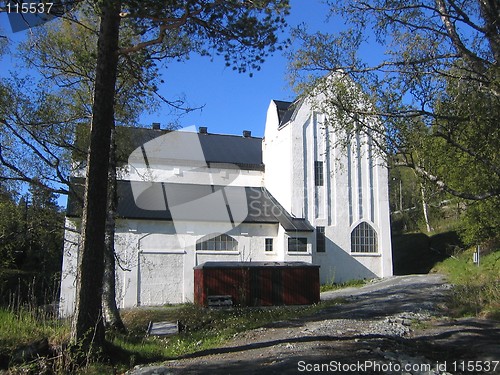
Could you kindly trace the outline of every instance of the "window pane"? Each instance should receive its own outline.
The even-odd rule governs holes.
[[[205,240],[201,239],[197,241],[196,246],[196,250],[217,251],[232,251],[237,250],[237,241],[233,238],[225,234]]]
[[[318,186],[323,186],[324,182],[323,171],[323,162],[321,161],[315,161],[315,185]]]
[[[270,251],[268,252],[273,251],[273,239],[271,238],[266,238],[265,241],[265,249],[266,253],[268,251]]]
[[[377,251],[377,235],[374,229],[367,222],[362,222],[352,231],[351,236],[351,252],[376,253]]]
[[[316,251],[319,252],[325,252],[326,244],[325,231],[325,227],[316,227]]]
[[[288,251],[291,252],[307,252],[307,238],[303,237],[289,237],[288,240]]]

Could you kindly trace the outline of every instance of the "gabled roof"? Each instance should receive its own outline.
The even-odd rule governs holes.
[[[245,223],[278,223],[287,231],[314,231],[313,227],[304,219],[292,217],[274,198],[264,187],[245,187],[167,183],[161,182],[134,182],[120,180],[117,185],[118,197],[117,217],[125,219],[161,220],[172,221],[172,211],[167,202],[174,201],[179,204],[199,201],[210,194],[223,190],[227,200],[231,203],[228,207],[233,214],[238,211],[247,213],[246,217],[241,219]],[[187,210],[180,213],[176,210],[175,219],[185,221],[207,221],[218,222],[227,220],[227,210],[224,206],[222,210],[204,210],[202,206],[196,212]],[[77,201],[70,196],[68,200],[67,217],[79,217],[82,213]],[[153,202],[150,209],[141,208],[141,202]],[[139,197],[134,197],[132,183],[136,184],[136,191],[142,191]],[[82,191],[82,186],[76,189]],[[247,199],[233,199],[242,197]],[[165,200],[165,195],[169,196]]]
[[[288,123],[294,116],[294,115],[302,103],[302,99],[298,99],[293,102],[286,101],[274,100],[273,101],[276,105],[278,113],[279,124],[279,128]]]
[[[192,142],[194,137],[197,137],[204,155],[204,159],[208,164],[213,163],[226,163],[238,165],[240,168],[250,170],[264,170],[262,158],[262,138],[256,137],[248,137],[232,135],[226,135],[207,133],[202,134],[198,133],[181,132],[177,132],[181,137],[184,133],[185,138],[189,138],[187,143]],[[155,139],[172,132],[165,130],[125,127],[117,127],[117,142],[119,150],[119,157],[124,163],[134,150]]]
[[[262,156],[262,138],[252,137],[246,137],[231,135],[209,134],[198,134],[199,139],[206,161],[210,163],[229,163],[236,164],[241,167],[263,167]]]

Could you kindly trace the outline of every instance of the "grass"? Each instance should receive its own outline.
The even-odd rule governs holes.
[[[336,283],[332,282],[324,284],[320,286],[320,292],[332,291],[349,287],[360,287],[368,283],[369,281],[370,280],[362,279],[354,279],[356,280],[352,280],[341,283]]]
[[[473,263],[473,255],[474,249],[469,249],[436,265],[433,270],[448,275],[449,280],[454,286],[449,304],[452,314],[456,316],[476,316],[500,320],[500,251],[498,250],[481,256],[479,267]]]
[[[56,344],[66,340],[69,335],[69,325],[59,320],[39,316],[35,313],[25,310],[19,310],[15,312],[9,309],[0,309],[0,350],[3,352],[13,350],[21,346],[29,344],[44,338],[49,338],[49,341]]]
[[[329,301],[309,306],[286,306],[251,308],[234,308],[226,310],[205,309],[191,304],[153,308],[139,308],[122,311],[123,320],[128,330],[127,334],[107,332],[107,344],[102,361],[80,369],[79,374],[110,374],[123,372],[138,364],[157,362],[216,347],[241,332],[267,325],[274,322],[291,320],[314,313],[339,301]],[[47,337],[51,344],[60,345],[69,339],[69,325],[54,320],[42,319],[27,311],[16,313],[0,309],[0,353],[5,358],[19,348]],[[180,334],[169,337],[145,336],[149,321],[178,321],[185,328]],[[52,366],[54,373],[66,373],[68,363],[63,361],[40,359],[38,363],[15,365],[14,373],[21,372],[28,374],[40,373],[40,368]],[[2,367],[6,367],[7,363],[2,363]]]
[[[292,319],[311,314],[326,306],[324,303],[310,306],[290,306],[247,308],[234,308],[226,310],[208,309],[189,304],[181,307],[167,307],[159,309],[135,309],[123,312],[123,319],[130,332],[127,336],[116,335],[111,339],[115,345],[133,353],[137,357],[150,357],[146,360],[156,357],[169,358],[212,348],[233,337],[240,332],[264,326],[273,322]],[[179,320],[185,330],[179,335],[164,339],[154,337],[144,338],[144,333],[150,320],[157,321],[174,321]]]
[[[26,308],[10,309],[0,308],[0,374],[3,368],[9,368],[10,373],[36,374],[45,373],[48,367],[53,367],[59,357],[53,355],[49,355],[50,359],[47,357],[38,357],[38,350],[49,351],[49,345],[53,348],[61,348],[63,344],[68,341],[70,332],[69,322],[52,318],[45,315],[35,310],[30,310]]]

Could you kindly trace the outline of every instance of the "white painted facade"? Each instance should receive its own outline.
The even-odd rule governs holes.
[[[313,251],[313,263],[320,265],[320,279],[323,284],[331,281],[340,282],[357,279],[392,276],[392,260],[388,192],[388,171],[382,159],[378,158],[367,141],[355,136],[346,153],[335,147],[335,135],[331,129],[325,125],[325,116],[315,112],[311,105],[306,102],[299,105],[295,110],[289,122],[280,124],[276,102],[272,101],[268,110],[265,134],[263,145],[263,160],[266,167],[265,186],[276,199],[295,217],[305,217],[313,227],[325,227],[326,247],[325,252]],[[377,251],[373,253],[359,253],[351,252],[351,232],[362,222],[368,223],[377,234]],[[315,161],[323,162],[324,182],[322,186],[315,186]]]
[[[153,180],[171,183],[194,184],[214,184],[214,178],[220,182],[230,181],[229,186],[254,187],[268,191],[292,217],[303,219],[310,230],[292,231],[280,222],[244,222],[226,232],[227,224],[214,221],[175,221],[124,217],[117,221],[115,249],[119,260],[116,273],[118,305],[123,308],[145,305],[159,305],[194,301],[194,267],[207,261],[303,261],[320,265],[320,279],[322,283],[333,281],[340,282],[352,279],[392,276],[392,262],[389,215],[387,169],[376,157],[366,142],[354,137],[347,155],[334,147],[335,134],[324,127],[324,115],[315,112],[306,101],[299,104],[288,122],[281,124],[277,103],[273,100],[268,109],[265,134],[262,144],[262,161],[265,168],[261,170],[229,167],[225,164],[195,167],[169,160],[150,160],[148,170],[122,169],[120,179],[127,181],[140,181],[153,170]],[[78,217],[67,217],[61,288],[61,315],[70,315],[74,309],[76,267],[78,252]],[[351,252],[351,235],[359,223],[368,223],[375,233],[375,252]],[[237,247],[229,251],[197,249],[196,243],[208,236],[226,233],[237,242]],[[306,251],[289,251],[288,237],[299,237],[307,240]],[[325,239],[325,252],[317,252],[316,227],[324,227]],[[322,162],[323,180],[322,186],[316,186],[315,162]],[[266,240],[272,242],[272,251],[266,251]],[[272,207],[263,206],[256,209],[277,209]]]

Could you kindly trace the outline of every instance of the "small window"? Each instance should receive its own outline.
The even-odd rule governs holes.
[[[303,237],[289,237],[288,240],[288,251],[291,252],[307,252],[307,238]]]
[[[203,238],[197,241],[196,246],[196,250],[205,251],[237,251],[237,241],[233,238],[225,234],[223,234],[215,237],[209,238],[205,240]]]
[[[325,252],[326,246],[325,227],[321,226],[320,227],[316,227],[316,251],[319,252]]]
[[[273,238],[266,238],[265,241],[265,251],[268,252],[272,252],[273,250]]]
[[[324,182],[324,176],[323,165],[323,161],[315,161],[315,169],[314,167],[315,173],[315,186],[323,186]]]
[[[366,222],[362,222],[352,231],[351,236],[351,253],[377,253],[377,235],[375,231],[370,224]]]

